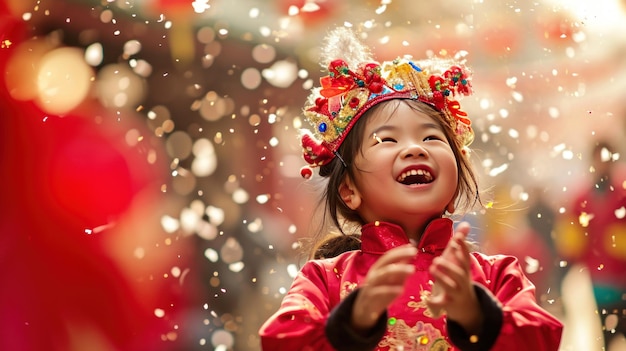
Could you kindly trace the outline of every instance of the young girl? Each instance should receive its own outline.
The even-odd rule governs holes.
[[[322,88],[314,90],[305,107],[304,115],[314,126],[316,135],[303,134],[304,159],[329,181],[324,194],[327,212],[340,230],[350,224],[360,226],[360,248],[342,253],[332,249],[333,239],[319,247],[331,255],[318,254],[303,266],[277,312],[261,327],[262,350],[318,351],[331,350],[534,350],[558,350],[562,329],[560,322],[536,305],[533,286],[526,277],[514,257],[485,255],[470,251],[465,239],[470,227],[465,223],[459,224],[455,233],[450,215],[457,209],[467,211],[479,201],[477,181],[470,164],[467,146],[474,139],[470,123],[454,96],[471,94],[468,72],[460,63],[439,60],[413,61],[403,58],[380,64],[371,59],[368,51],[348,29],[337,29],[328,35],[325,53],[330,58],[329,75],[321,79]]]

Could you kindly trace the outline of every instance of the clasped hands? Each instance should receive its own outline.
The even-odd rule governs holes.
[[[468,333],[477,332],[482,323],[482,315],[471,277],[470,253],[466,238],[470,230],[469,223],[463,222],[458,225],[452,238],[441,255],[435,258],[429,268],[433,283],[431,294],[426,300],[427,305],[435,319],[445,314],[447,318],[459,323]],[[412,245],[404,245],[390,250],[383,255],[373,264],[360,288],[359,294],[356,299],[352,313],[352,324],[355,330],[365,333],[372,328],[389,305],[404,291],[407,278],[415,272],[415,267],[412,263],[413,258],[418,254],[418,249]]]

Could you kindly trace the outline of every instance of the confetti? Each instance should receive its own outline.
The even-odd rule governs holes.
[[[523,226],[517,209],[533,203],[532,184],[549,191],[556,216],[573,217],[570,202],[583,183],[593,176],[587,156],[588,141],[602,135],[619,139],[625,73],[618,53],[625,50],[623,8],[617,1],[594,6],[560,0],[512,4],[482,1],[428,4],[442,15],[436,18],[420,7],[389,0],[360,3],[358,12],[348,10],[353,1],[335,2],[331,8],[319,0],[276,6],[272,2],[192,0],[178,6],[172,1],[152,1],[138,6],[132,2],[104,1],[98,6],[72,5],[71,10],[59,0],[46,3],[20,6],[15,19],[26,26],[32,39],[23,44],[18,36],[0,36],[0,53],[8,55],[3,83],[14,101],[33,103],[45,111],[36,120],[44,127],[51,127],[62,118],[75,118],[74,111],[89,111],[82,117],[97,124],[100,133],[121,135],[123,151],[132,156],[129,167],[140,163],[152,166],[128,182],[105,190],[113,194],[139,186],[140,180],[162,172],[164,178],[142,189],[140,194],[157,193],[158,199],[133,198],[133,207],[122,215],[77,227],[81,238],[100,239],[119,229],[125,239],[111,245],[122,262],[131,262],[132,281],[175,284],[178,292],[201,295],[211,303],[196,302],[199,323],[176,320],[178,305],[166,303],[150,307],[151,315],[171,323],[172,331],[161,334],[162,341],[180,346],[187,342],[217,350],[248,349],[257,342],[258,315],[266,315],[275,309],[299,270],[299,260],[308,238],[317,192],[309,190],[324,180],[302,161],[298,133],[304,126],[300,117],[303,101],[320,77],[317,53],[318,38],[336,23],[358,29],[365,40],[375,45],[375,57],[386,60],[407,53],[464,57],[483,80],[475,80],[476,98],[466,103],[477,136],[471,154],[483,188],[504,193],[485,197],[485,211],[475,213],[478,223],[501,210],[502,196],[516,203],[505,220],[507,224]],[[520,254],[526,273],[538,276],[549,268],[545,258],[530,252]],[[590,211],[569,219],[573,225],[589,228],[596,215]],[[603,161],[621,163],[619,152],[602,151]],[[28,154],[45,155],[37,138],[35,134]],[[626,207],[609,210],[614,219],[626,219]],[[482,238],[490,244],[508,239],[507,234],[495,241],[487,229]],[[574,263],[563,259],[553,264],[561,269]],[[537,221],[549,220],[548,212],[535,214]],[[530,26],[537,30],[531,35],[518,35]],[[171,43],[187,43],[180,52]],[[109,121],[123,130],[107,129]],[[591,270],[606,271],[605,266],[597,265]],[[615,187],[626,189],[626,180]],[[612,248],[621,243],[613,237]],[[558,305],[559,296],[548,303]],[[188,25],[193,31],[178,31]]]

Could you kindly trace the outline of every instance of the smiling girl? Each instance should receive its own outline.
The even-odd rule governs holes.
[[[371,59],[368,51],[348,29],[340,28],[330,33],[324,53],[329,57],[329,75],[321,79],[322,87],[314,90],[303,112],[314,127],[315,134],[305,133],[302,138],[305,160],[328,180],[323,199],[327,213],[340,231],[349,226],[360,226],[360,245],[338,255],[332,246],[341,240],[323,242],[324,251],[333,255],[317,254],[303,266],[277,312],[261,327],[262,350],[403,350],[558,350],[562,329],[562,324],[536,304],[534,287],[525,276],[516,259],[509,256],[489,256],[471,251],[465,239],[469,231],[468,223],[460,223],[455,231],[450,216],[457,211],[465,212],[480,203],[477,181],[469,159],[468,145],[474,140],[470,122],[454,97],[471,94],[468,70],[459,62],[435,60],[414,61],[404,57],[380,64]]]

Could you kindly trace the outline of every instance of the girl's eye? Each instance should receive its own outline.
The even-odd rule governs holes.
[[[432,140],[442,140],[442,138],[441,137],[434,135],[430,135],[432,136],[429,136],[424,139],[425,141]]]
[[[377,143],[390,142],[396,142],[396,140],[394,138],[390,137],[382,137],[382,138],[375,134],[373,136],[374,141],[375,139]]]

